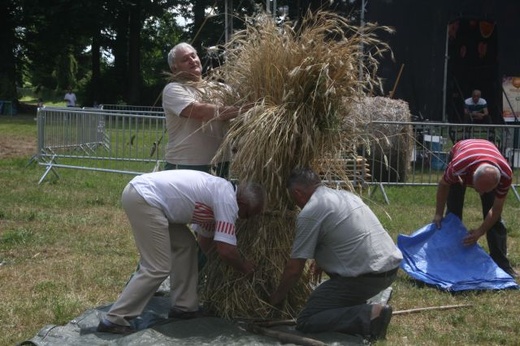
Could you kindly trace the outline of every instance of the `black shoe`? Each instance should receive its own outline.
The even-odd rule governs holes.
[[[183,311],[173,308],[171,308],[168,314],[168,318],[182,319],[186,320],[196,318],[207,317],[211,315],[205,311],[200,307],[198,310],[194,311]]]
[[[510,268],[503,269],[504,271],[515,279],[518,278],[518,274],[512,267],[508,267]]]
[[[380,340],[386,338],[387,329],[391,319],[393,311],[391,306],[385,305],[381,310],[380,315],[372,320],[370,326],[370,333],[369,337],[370,341]]]
[[[98,325],[97,328],[97,332],[128,335],[137,331],[132,327],[130,326],[124,326],[116,324],[113,323],[105,319],[102,319]]]

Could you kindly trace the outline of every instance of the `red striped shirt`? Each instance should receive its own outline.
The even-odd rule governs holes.
[[[450,153],[451,159],[444,173],[443,178],[447,183],[452,184],[462,183],[466,186],[473,186],[473,174],[480,164],[485,163],[490,164],[498,168],[501,176],[499,184],[495,190],[495,194],[497,198],[504,198],[508,192],[512,182],[513,174],[510,166],[508,162],[502,155],[498,149],[493,143],[486,140],[478,139],[470,139],[457,142],[453,147]]]
[[[223,221],[217,221],[214,219],[214,215],[213,211],[210,206],[200,202],[196,202],[192,216],[192,223],[200,225],[204,230],[212,232],[222,233],[235,236],[235,224]]]

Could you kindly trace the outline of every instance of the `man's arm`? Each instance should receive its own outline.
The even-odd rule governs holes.
[[[489,113],[489,112],[486,106],[479,111],[477,112],[473,112],[473,114],[471,115],[473,118],[474,119],[481,120],[487,117]]]
[[[306,259],[295,259],[291,258],[287,263],[283,272],[280,283],[276,291],[271,295],[270,300],[271,305],[275,306],[281,302],[285,298],[287,294],[290,290],[297,282],[301,276],[305,266]]]
[[[201,249],[202,249],[203,253],[207,255],[214,250],[215,246],[214,241],[213,243],[213,238],[205,237],[199,234],[197,236],[197,240]]]
[[[464,121],[467,123],[471,123],[472,121],[472,116],[470,111],[469,106],[466,102],[465,100],[464,102]]]
[[[481,109],[481,110],[473,112],[472,113],[471,115],[474,120],[482,120],[488,117],[489,114],[487,106]]]
[[[464,245],[472,245],[476,243],[480,237],[484,235],[496,222],[498,222],[501,216],[503,208],[506,198],[505,197],[501,198],[495,198],[493,205],[485,217],[481,225],[477,229],[469,231],[469,235],[465,237],[463,241]]]
[[[253,263],[242,258],[236,246],[219,241],[215,241],[216,249],[217,253],[222,260],[226,263],[232,266],[234,269],[247,275],[253,273],[255,269],[255,267]]]
[[[469,107],[466,103],[465,101],[464,103],[464,114],[467,116],[471,115],[470,114]]]
[[[450,185],[444,179],[444,177],[442,177],[438,184],[436,196],[436,208],[434,217],[432,222],[436,224],[437,228],[441,228],[441,223],[443,216],[450,188]]]
[[[241,114],[252,108],[253,104],[245,105],[241,107],[233,106],[218,106],[214,104],[197,102],[193,102],[182,110],[180,114],[181,117],[196,119],[202,121],[218,120],[223,121],[229,120],[235,118]]]

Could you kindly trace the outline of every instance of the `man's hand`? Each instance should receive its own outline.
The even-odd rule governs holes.
[[[472,111],[471,115],[474,120],[481,120],[484,116],[484,114],[483,113],[473,112]]]
[[[322,269],[317,265],[315,261],[312,261],[311,266],[310,264],[311,278],[311,283],[315,285],[317,285],[321,283],[322,277]]]
[[[272,306],[276,306],[280,305],[283,301],[285,297],[286,296],[281,296],[277,291],[270,296],[269,301]]]
[[[225,262],[230,265],[236,270],[244,274],[248,275],[252,275],[255,269],[255,265],[254,263],[244,259],[242,257],[238,251],[237,247],[233,245],[219,241],[215,241],[216,250],[220,258]]]
[[[291,258],[287,263],[281,278],[280,283],[278,287],[275,292],[271,294],[270,299],[271,305],[275,306],[281,303],[287,295],[289,291],[296,283],[299,279],[305,267],[306,259]]]
[[[469,231],[467,236],[463,239],[463,244],[466,246],[470,246],[475,244],[481,236],[485,234],[485,232],[481,231],[478,229],[476,230],[471,230]]]
[[[242,273],[246,275],[246,276],[251,275],[255,272],[256,265],[252,262],[247,260],[245,260],[242,266]]]
[[[436,214],[435,214],[433,219],[432,222],[433,223],[436,225],[437,229],[440,229],[441,227],[442,215]]]

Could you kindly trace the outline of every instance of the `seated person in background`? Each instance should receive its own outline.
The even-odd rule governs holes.
[[[464,106],[465,122],[467,123],[484,124],[491,123],[486,100],[481,97],[481,90],[473,90],[471,98],[467,98],[464,102]]]
[[[465,100],[464,105],[465,123],[476,124],[491,124],[491,119],[488,110],[487,101],[481,97],[481,91],[476,89],[472,93],[472,97]],[[478,138],[488,139],[493,142],[495,141],[494,130],[491,128],[478,126],[480,127],[465,128],[463,139]]]

